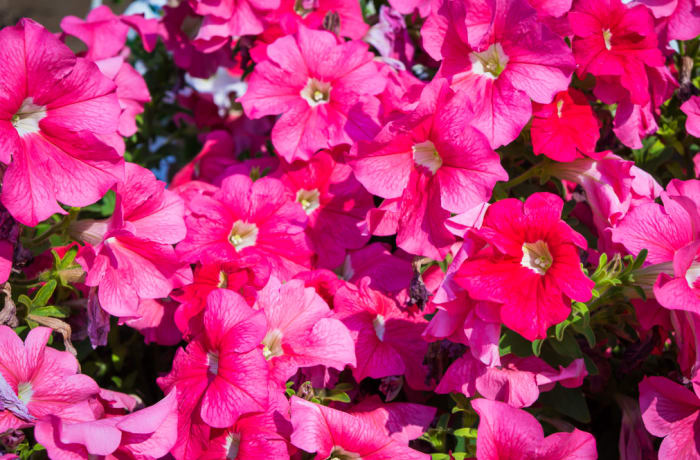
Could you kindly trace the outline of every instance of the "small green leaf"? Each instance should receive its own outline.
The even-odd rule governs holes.
[[[32,305],[36,307],[42,307],[46,305],[53,294],[57,286],[57,281],[52,279],[46,282],[38,291],[35,295],[33,300]]]
[[[466,427],[468,428],[461,428],[454,431],[453,434],[456,436],[471,438],[476,438],[477,436],[477,429],[475,428],[470,428]]]
[[[48,305],[50,306],[38,307],[31,309],[31,314],[38,316],[50,317],[61,318],[66,318],[70,316],[70,309],[62,306],[52,305]]]

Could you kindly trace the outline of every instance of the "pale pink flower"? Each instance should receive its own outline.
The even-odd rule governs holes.
[[[272,131],[272,142],[279,154],[289,162],[299,159],[307,161],[318,149],[327,148],[361,139],[371,139],[377,130],[379,103],[375,96],[384,89],[385,80],[379,72],[367,45],[360,41],[341,42],[339,38],[327,31],[314,31],[300,25],[296,35],[282,37],[267,47],[265,59],[258,63],[250,77],[249,86],[245,95],[239,99],[247,115],[252,118],[281,114]]]
[[[299,368],[321,365],[341,370],[347,365],[355,367],[357,363],[355,358],[353,338],[345,325],[335,317],[326,303],[312,288],[306,288],[302,280],[291,280],[282,285],[276,277],[271,277],[269,283],[259,292],[255,308],[264,311],[267,321],[267,332],[262,341],[264,347],[263,353],[269,364],[271,377],[275,379],[281,384],[294,375]]]
[[[570,433],[555,433],[546,437],[540,424],[535,417],[523,410],[513,408],[505,403],[483,399],[476,399],[471,402],[472,406],[480,416],[477,440],[477,459],[482,460],[596,460],[597,455],[595,438],[590,434],[576,429]]]
[[[127,163],[125,182],[117,186],[115,210],[114,215],[105,221],[82,220],[76,223],[71,231],[89,244],[81,248],[75,260],[88,272],[85,282],[88,286],[98,287],[98,296],[101,307],[112,315],[123,317],[140,317],[138,310],[140,300],[166,298],[173,289],[191,282],[192,276],[190,267],[179,260],[172,245],[183,239],[186,232],[183,218],[184,212],[184,201],[174,193],[165,189],[165,184],[157,180],[149,170],[132,163]]]
[[[396,439],[389,436],[386,427],[380,427],[372,420],[310,402],[293,395],[291,402],[291,420],[294,430],[291,436],[291,444],[310,453],[316,453],[315,460],[330,458],[361,458],[365,460],[377,460],[391,458],[410,460],[426,460],[431,457],[427,454],[421,453],[408,447],[405,439]]]
[[[501,166],[499,157],[490,147],[486,138],[469,124],[473,121],[469,110],[465,110],[465,93],[455,93],[449,89],[446,80],[436,80],[423,90],[418,107],[410,114],[391,122],[370,142],[360,141],[349,159],[358,180],[372,193],[388,199],[399,199],[394,204],[398,209],[397,245],[408,252],[442,260],[455,238],[444,226],[451,213],[462,213],[490,199],[492,189],[497,181],[507,180],[507,175]]]
[[[160,458],[166,455],[176,442],[178,419],[176,393],[172,392],[156,404],[125,415],[111,415],[98,410],[92,413],[83,406],[74,407],[70,413],[62,417],[53,415],[38,422],[35,431],[36,438],[47,450],[51,458],[59,458],[65,460],[81,460],[98,456],[106,456],[108,460],[123,458],[145,459]]]
[[[76,58],[71,50],[48,31],[31,19],[22,19],[17,26],[4,28],[0,33],[0,61],[4,62],[4,70],[1,84],[4,90],[0,100],[0,162],[8,165],[3,178],[2,202],[14,217],[23,224],[33,226],[55,213],[66,213],[56,201],[72,206],[85,206],[96,202],[113,185],[123,178],[123,160],[114,146],[123,148],[123,142],[117,134],[118,119],[121,112],[115,91],[115,85],[105,77],[93,63],[83,58]]]
[[[696,381],[692,382],[695,393],[680,385],[664,377],[646,377],[639,385],[639,401],[645,427],[652,435],[664,438],[658,453],[659,460],[692,459],[700,459],[700,451],[697,446],[697,441],[700,436],[700,431],[697,427],[697,422],[700,411],[700,400],[697,396],[698,389]]]
[[[212,43],[211,47],[220,42],[222,46],[230,37],[239,37],[245,35],[256,35],[264,31],[263,18],[267,11],[277,9],[280,5],[280,0],[188,0],[195,13],[204,17],[198,33],[196,39]]]
[[[0,375],[15,394],[21,405],[17,404],[13,407],[8,407],[6,397],[2,397],[3,409],[0,413],[0,432],[31,426],[34,420],[50,415],[60,415],[65,409],[98,393],[100,387],[89,377],[79,373],[78,360],[68,352],[63,352],[45,346],[53,330],[43,327],[32,329],[23,343],[19,336],[10,328],[3,325],[0,329],[0,347],[3,351],[0,355]],[[8,388],[2,388],[4,393]]]
[[[391,376],[405,375],[409,386],[418,389],[426,389],[430,387],[425,382],[427,371],[422,362],[429,345],[421,337],[427,322],[420,316],[411,316],[399,308],[395,301],[370,288],[366,279],[358,287],[346,286],[339,288],[334,299],[334,312],[349,329],[355,342],[355,351],[357,358],[357,367],[353,368],[353,375],[358,382],[367,377],[380,378]]]

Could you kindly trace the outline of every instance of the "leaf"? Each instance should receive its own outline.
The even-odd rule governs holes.
[[[549,340],[548,342],[555,351],[562,356],[573,359],[583,357],[583,354],[578,343],[573,335],[570,331],[566,331],[566,332],[563,336],[561,341]]]
[[[54,305],[48,305],[50,306],[39,307],[31,309],[31,314],[38,316],[50,317],[61,318],[66,318],[70,316],[70,310],[66,307]]]
[[[531,356],[533,354],[532,349],[532,343],[515,332],[507,328],[503,327],[503,332],[499,341],[499,350],[501,357],[512,353],[518,356],[523,357]]]
[[[455,436],[459,436],[469,438],[476,438],[477,436],[477,429],[475,428],[470,428],[466,427],[468,428],[461,428],[454,431],[453,433]]]
[[[548,406],[562,414],[572,418],[577,421],[583,423],[589,423],[591,419],[590,413],[584,395],[580,389],[573,389],[565,388],[560,385],[556,385],[555,388],[548,392],[541,393],[539,400],[540,403]]]
[[[340,392],[333,390],[331,390],[328,394],[323,397],[324,400],[329,401],[335,401],[348,403],[351,402],[351,399],[346,392]]]
[[[35,295],[32,301],[32,306],[37,307],[42,307],[46,305],[53,294],[57,286],[56,280],[49,280],[41,287]]]

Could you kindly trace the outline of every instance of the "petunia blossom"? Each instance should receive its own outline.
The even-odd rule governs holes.
[[[700,139],[700,96],[693,96],[681,105],[681,109],[687,116],[686,125],[685,123],[686,130],[689,134]]]
[[[664,438],[661,444],[658,454],[659,460],[685,459],[700,459],[700,452],[697,446],[697,440],[700,435],[700,431],[697,427],[700,413],[700,400],[697,396],[697,384],[693,382],[694,392],[681,385],[663,377],[645,377],[639,385],[639,403],[645,428],[653,435]]]
[[[116,149],[122,141],[117,132],[120,109],[114,85],[93,63],[83,58],[76,58],[71,50],[47,30],[30,19],[22,19],[16,26],[3,28],[0,32],[0,59],[4,64],[3,76],[0,81],[0,161],[7,166],[3,178],[1,201],[15,219],[26,225],[33,226],[55,213],[67,214],[56,201],[71,206],[86,206],[99,200],[109,188],[123,179],[123,159]]]
[[[291,436],[291,444],[310,453],[316,453],[315,460],[330,458],[361,458],[367,460],[377,460],[391,458],[410,460],[427,460],[430,456],[407,447],[407,440],[397,440],[388,436],[386,428],[378,426],[371,420],[318,404],[293,396],[290,404],[291,419],[294,430]]]
[[[71,406],[87,399],[98,393],[99,387],[89,376],[78,373],[79,365],[75,357],[68,352],[62,352],[46,346],[52,332],[50,328],[38,327],[31,330],[24,341],[9,327],[0,324],[0,347],[3,351],[0,357],[0,376],[3,380],[0,384],[3,392],[8,391],[13,393],[2,397],[2,405],[3,409],[0,413],[0,431],[28,427],[37,419],[50,415],[58,415]],[[13,397],[15,405],[11,406],[7,404],[7,396]]]
[[[355,178],[351,169],[348,165],[335,161],[329,152],[321,151],[316,154],[306,163],[296,162],[286,168],[286,172],[281,179],[294,195],[297,202],[301,204],[309,218],[306,231],[317,259],[317,266],[332,269],[342,264],[348,249],[361,249],[371,237],[364,226],[365,215],[374,205],[372,197]]]
[[[379,73],[366,44],[358,41],[342,42],[330,32],[311,30],[300,24],[297,34],[280,38],[267,47],[265,59],[258,63],[250,77],[248,91],[239,99],[247,115],[252,118],[281,114],[272,131],[271,139],[275,148],[288,163],[298,159],[308,161],[317,150],[372,137],[377,132],[379,103],[375,96],[384,89],[385,83],[383,76]]]
[[[270,376],[281,384],[291,377],[299,368],[321,365],[341,370],[347,365],[355,367],[357,363],[354,352],[353,339],[347,327],[338,319],[334,317],[332,312],[323,299],[311,288],[304,287],[304,282],[300,280],[291,280],[282,285],[278,279],[271,277],[269,282],[259,293],[255,307],[264,312],[267,319],[267,332],[261,343],[264,345],[263,353],[270,366]]]
[[[599,159],[602,154],[595,152],[595,146],[600,136],[598,122],[584,94],[574,88],[564,92],[558,93],[550,104],[533,103],[533,118],[531,126],[531,132],[533,151],[536,155],[543,154],[554,160],[564,162],[587,156]]]
[[[504,403],[485,399],[476,399],[470,402],[480,418],[478,429],[477,444],[477,459],[483,460],[597,460],[596,441],[591,434],[575,429],[571,433],[559,432],[545,437],[542,427],[535,417],[525,411],[513,408]]]
[[[267,367],[260,345],[267,329],[264,312],[253,310],[238,293],[219,288],[209,294],[203,320],[205,329],[188,344],[187,349],[177,349],[171,373],[158,379],[158,383],[165,392],[177,391],[180,413],[178,443],[187,442],[192,417],[198,417],[211,427],[226,428],[234,424],[240,416],[253,412],[264,411],[268,402]]]
[[[218,190],[211,196],[199,196],[191,198],[187,203],[190,214],[186,217],[187,236],[177,247],[178,254],[185,260],[192,262],[200,261],[204,263],[227,262],[240,257],[257,256],[270,267],[270,272],[285,281],[311,265],[311,254],[305,231],[307,216],[302,207],[278,179],[265,177],[253,182],[248,176],[234,175],[225,179]]]
[[[502,303],[500,314],[503,323],[529,340],[545,338],[549,327],[566,319],[571,311],[571,300],[585,302],[590,299],[594,283],[582,272],[578,248],[587,248],[586,240],[560,218],[564,202],[558,196],[548,193],[534,193],[523,203],[516,199],[505,199],[492,204],[486,213],[482,227],[472,234],[489,244],[475,256],[466,260],[454,279],[468,290],[471,298]]]
[[[508,180],[497,155],[491,148],[485,136],[469,125],[473,120],[470,111],[465,110],[466,100],[464,93],[453,93],[445,80],[436,80],[425,87],[420,98],[420,104],[411,114],[387,124],[372,142],[360,141],[348,158],[358,180],[373,194],[396,201],[391,203],[397,207],[397,245],[408,252],[442,260],[455,238],[444,226],[451,213],[462,213],[489,200],[496,181]]]
[[[357,358],[357,365],[353,370],[353,375],[358,382],[367,377],[376,378],[399,375],[405,375],[409,386],[419,389],[430,388],[425,382],[427,371],[422,362],[429,345],[421,337],[426,325],[425,320],[419,316],[413,317],[399,308],[395,301],[378,292],[370,289],[365,278],[359,287],[345,286],[339,289],[334,299],[334,311],[337,316],[349,329],[355,342],[355,351]]]
[[[73,234],[89,244],[81,248],[75,260],[88,272],[84,283],[88,286],[98,287],[98,296],[101,307],[112,315],[123,317],[139,317],[138,308],[140,300],[164,298],[174,289],[190,282],[192,278],[191,268],[179,260],[172,245],[185,238],[184,211],[184,201],[174,193],[165,189],[165,184],[155,179],[153,173],[133,163],[127,163],[125,182],[116,188],[115,214],[105,221],[82,220],[77,222],[72,229]]]
[[[524,0],[488,1],[466,0],[460,2],[442,1],[439,8],[433,11],[422,28],[423,46],[433,59],[442,61],[439,75],[449,79],[453,89],[466,95],[474,112],[473,126],[486,135],[493,148],[509,143],[515,139],[529,120],[532,112],[531,101],[543,104],[551,103],[556,94],[567,89],[575,66],[571,51],[563,40],[538,20],[537,12]]]

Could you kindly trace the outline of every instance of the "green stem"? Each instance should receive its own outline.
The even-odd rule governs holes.
[[[79,212],[79,208],[71,208],[68,214],[63,217],[60,221],[54,224],[45,232],[29,241],[23,246],[28,247],[35,247],[40,245],[47,241],[53,234],[62,234],[77,217]]]
[[[509,190],[514,187],[532,178],[540,175],[546,166],[546,162],[543,161],[535,165],[534,165],[523,173],[516,177],[510,180],[504,184],[504,189]]]

